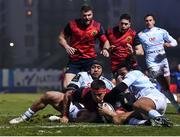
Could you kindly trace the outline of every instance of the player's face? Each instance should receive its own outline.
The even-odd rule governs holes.
[[[92,92],[92,97],[95,102],[98,103],[102,103],[105,95],[107,93],[103,93],[93,92],[92,90],[91,94]]]
[[[95,78],[99,78],[101,76],[102,72],[102,66],[98,64],[93,64],[90,71],[92,77]]]
[[[151,16],[149,16],[145,18],[145,24],[148,29],[150,29],[154,27],[155,23],[155,21],[153,17]]]
[[[180,71],[180,64],[178,64],[178,71]]]
[[[123,32],[125,32],[129,29],[131,25],[130,21],[125,19],[121,19],[119,22],[119,30]]]
[[[123,79],[124,79],[125,75],[129,72],[128,71],[126,67],[123,67],[119,69],[118,72],[120,78]],[[121,79],[121,81],[122,81],[122,80]]]
[[[93,18],[93,14],[92,10],[87,11],[85,12],[86,11],[82,11],[81,15],[81,19],[85,25],[90,25],[91,22]]]

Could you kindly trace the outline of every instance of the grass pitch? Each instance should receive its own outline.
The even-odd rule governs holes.
[[[10,125],[9,122],[11,119],[18,116],[26,111],[28,107],[30,107],[33,102],[39,98],[41,94],[0,94],[0,136],[93,136],[148,136],[180,136],[180,115],[176,114],[175,109],[170,105],[168,105],[166,116],[174,122],[174,127],[170,128],[158,127],[140,126],[118,125],[111,124],[83,123],[75,123],[63,124],[55,122],[49,122],[47,118],[51,115],[57,114],[59,113],[49,106],[43,110],[38,112],[31,120],[27,122],[14,125]]]

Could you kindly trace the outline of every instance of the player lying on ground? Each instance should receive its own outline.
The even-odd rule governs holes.
[[[75,103],[80,103],[84,105],[86,113],[87,114],[85,119],[79,119],[78,123],[79,122],[85,121],[88,122],[103,122],[104,119],[101,119],[106,115],[101,115],[98,108],[101,107],[104,102],[106,102],[112,104],[112,106],[115,106],[115,110],[117,114],[121,114],[126,112],[127,110],[132,111],[131,105],[134,100],[134,96],[133,96],[130,94],[121,94],[117,93],[116,95],[109,94],[111,91],[107,89],[103,81],[99,80],[95,80],[91,83],[91,87],[89,88],[81,88],[76,90],[72,92],[66,92],[64,99],[64,104],[63,117],[59,120],[63,123],[68,123],[70,118],[69,116],[69,112],[70,102]],[[140,120],[133,118],[130,119],[132,120],[129,120],[128,124],[145,124],[146,120]],[[118,102],[123,106],[116,106],[116,103]],[[109,118],[106,120],[110,120]]]
[[[120,83],[113,89],[111,91],[109,94],[113,97],[119,93],[124,92],[127,88],[131,89],[130,92],[135,95],[136,99],[137,99],[133,104],[133,111],[124,113],[125,114],[119,114],[112,112],[108,111],[105,106],[101,108],[98,110],[102,112],[100,113],[106,114],[112,117],[113,118],[113,122],[117,124],[121,124],[127,120],[131,117],[134,117],[134,114],[141,113],[148,117],[154,126],[158,125],[167,127],[171,127],[173,124],[168,119],[164,117],[165,112],[167,107],[166,98],[161,92],[156,89],[150,81],[148,77],[138,70],[131,70],[127,63],[122,63],[119,67],[118,73],[122,76],[123,81]]]
[[[40,110],[44,109],[48,104],[52,106],[55,109],[60,112],[62,112],[62,107],[64,95],[65,94],[57,91],[48,91],[35,102],[32,105],[26,112],[19,117],[11,120],[10,121],[11,124],[16,124],[25,121],[29,120],[34,114]],[[89,87],[91,83],[94,79],[100,79],[104,81],[108,89],[112,89],[114,86],[109,80],[102,76],[103,68],[102,64],[100,61],[94,60],[96,61],[93,61],[91,68],[89,72],[81,72],[76,75],[68,86],[67,91],[69,91],[77,89],[81,87]],[[69,110],[76,108],[76,114],[78,110],[77,107],[73,106],[69,107],[72,108]],[[59,117],[52,117],[54,118],[59,119]]]

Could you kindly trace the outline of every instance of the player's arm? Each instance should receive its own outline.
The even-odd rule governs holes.
[[[116,95],[122,92],[125,92],[131,84],[135,81],[137,80],[135,79],[139,79],[134,75],[133,76],[133,72],[128,72],[130,73],[126,74],[125,78],[121,81],[123,82],[120,82],[120,83],[116,85],[117,86],[113,88],[109,93]]]
[[[165,42],[164,43],[164,47],[168,47],[166,48],[170,47],[174,47],[177,46],[177,41],[170,35],[169,34],[165,29],[164,32],[163,37]]]
[[[68,55],[73,55],[75,53],[76,49],[70,46],[67,41],[67,38],[72,35],[71,32],[70,26],[68,23],[64,30],[60,32],[58,39],[59,44],[63,47],[64,47]]]
[[[127,90],[128,89],[128,85],[127,87],[126,83],[122,82],[120,83],[110,91],[110,94],[112,94],[116,95]]]
[[[68,123],[69,119],[69,112],[70,102],[72,101],[73,91],[74,90],[70,90],[66,92],[64,96],[63,103],[63,114],[61,119],[60,117],[60,122],[64,123]]]
[[[144,55],[144,51],[139,39],[138,35],[136,35],[134,39],[134,46],[133,44],[134,48],[134,54],[137,55]]]
[[[101,25],[100,27],[99,38],[101,43],[104,43],[103,46],[101,53],[103,56],[108,57],[109,57],[109,54],[110,44],[105,34],[105,31],[103,27]]]

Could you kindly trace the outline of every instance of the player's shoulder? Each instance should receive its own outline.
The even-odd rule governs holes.
[[[144,35],[145,32],[147,32],[147,29],[145,29],[140,31],[136,34],[140,37],[143,35]]]
[[[129,71],[128,75],[131,75],[138,78],[138,76],[139,76],[143,73],[139,70],[131,70],[133,71]]]
[[[109,80],[103,76],[102,75],[99,79],[104,81],[108,81],[109,83]]]
[[[154,29],[153,27],[154,31],[167,32],[165,29],[158,27],[154,27]]]
[[[105,83],[110,85],[110,86],[114,87],[114,84],[108,79],[102,76],[99,78],[99,79],[105,82]]]
[[[102,26],[101,23],[95,20],[92,20],[92,22],[93,26],[98,27]]]
[[[88,76],[90,74],[87,72],[80,72],[76,75],[79,75],[83,77],[84,76]]]
[[[129,28],[129,32],[135,35],[136,33],[136,32],[133,28]]]

